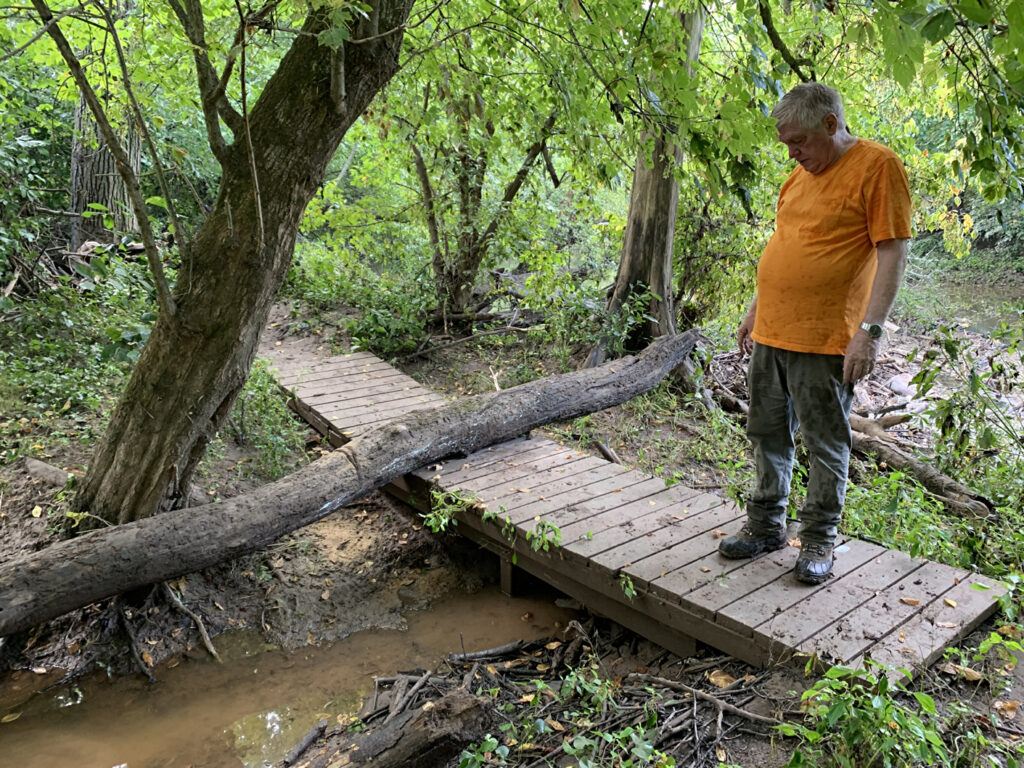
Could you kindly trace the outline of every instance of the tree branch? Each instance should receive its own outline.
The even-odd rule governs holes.
[[[480,239],[481,245],[493,237],[507,212],[509,205],[515,198],[526,179],[535,161],[544,149],[546,140],[554,126],[557,113],[553,110],[541,129],[541,136],[528,150],[523,162],[515,177],[507,185],[497,212]]]
[[[426,215],[429,237],[436,275],[443,273],[444,261],[441,249],[438,223],[437,218],[434,193],[424,159],[418,147],[414,142],[410,142],[412,148],[417,175],[420,181],[422,197]]]
[[[240,120],[225,96],[226,80],[222,83],[216,74],[208,55],[201,4],[196,0],[184,0],[188,5],[187,9],[182,5],[181,0],[168,0],[169,3],[193,49],[193,55],[208,141],[215,156],[219,161],[223,162],[227,147],[220,126],[221,117],[234,132]],[[228,65],[225,69],[225,74],[229,77],[235,54],[229,54]]]
[[[43,36],[48,34],[50,27],[69,15],[74,14],[84,9],[81,4],[76,7],[63,11],[55,17],[38,29],[25,43],[0,57],[0,63],[3,63],[23,52]]]
[[[173,323],[176,307],[167,282],[137,176],[133,170],[126,153],[118,139],[96,94],[88,80],[80,63],[62,32],[45,0],[32,0],[34,6],[70,71],[96,121],[101,134],[113,156],[119,173],[125,184],[132,207],[138,221],[148,263],[153,276],[160,310],[168,320]]]
[[[814,81],[816,78],[813,67],[813,62],[807,58],[798,59],[794,56],[782,39],[774,25],[770,9],[764,0],[759,0],[758,5],[760,16],[772,45],[799,78],[804,82]],[[801,68],[802,64],[810,68],[810,76],[805,75]]]

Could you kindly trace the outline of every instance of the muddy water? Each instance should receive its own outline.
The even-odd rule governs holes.
[[[215,642],[226,663],[219,665],[204,658],[186,659],[173,668],[161,667],[154,671],[159,682],[149,686],[142,680],[93,677],[70,689],[38,695],[11,711],[22,713],[18,720],[0,725],[0,767],[5,768],[172,768],[190,766],[212,768],[262,768],[280,760],[320,717],[345,718],[358,709],[375,676],[387,676],[401,670],[433,668],[446,653],[494,647],[515,640],[549,636],[573,617],[570,612],[556,608],[549,599],[508,599],[493,587],[472,595],[458,595],[423,612],[407,615],[408,631],[365,630],[327,648],[311,647],[289,654],[264,646],[257,636],[245,633],[221,636]]]

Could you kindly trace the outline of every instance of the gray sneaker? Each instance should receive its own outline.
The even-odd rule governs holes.
[[[832,576],[833,558],[833,547],[828,545],[816,543],[804,543],[794,569],[796,580],[809,584],[820,584]]]
[[[731,559],[749,558],[767,552],[778,550],[787,545],[787,536],[785,531],[774,534],[766,534],[756,531],[748,520],[744,525],[739,533],[722,539],[719,545],[719,553],[724,557]]]

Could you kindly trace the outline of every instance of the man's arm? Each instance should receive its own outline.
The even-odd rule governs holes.
[[[908,239],[892,239],[879,242],[877,246],[877,269],[863,322],[883,325],[894,302],[903,275],[907,260]],[[880,340],[870,338],[864,330],[859,329],[846,349],[844,364],[844,382],[854,382],[869,374],[874,367]]]
[[[737,342],[740,352],[748,354],[752,351],[753,341],[749,336],[753,329],[756,315],[757,296],[755,295],[747,313],[737,330]]]

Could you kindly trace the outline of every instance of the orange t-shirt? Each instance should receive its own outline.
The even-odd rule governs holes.
[[[877,266],[876,245],[885,240],[911,237],[911,205],[908,179],[902,161],[889,149],[877,143],[860,139],[821,174],[811,174],[798,165],[781,188],[777,208],[776,230],[762,254],[757,273],[757,306],[752,338],[759,343],[792,351],[842,355],[864,318]]]

